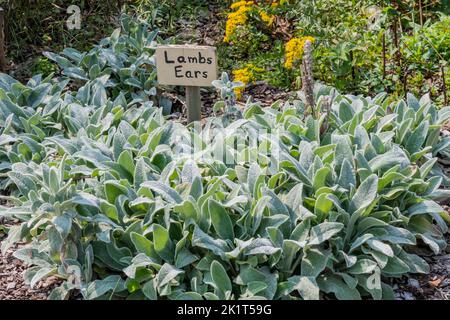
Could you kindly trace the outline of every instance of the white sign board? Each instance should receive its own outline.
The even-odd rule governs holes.
[[[212,86],[211,82],[217,79],[217,67],[216,48],[208,46],[182,45],[163,45],[156,48],[156,62],[158,82],[164,85],[170,85],[207,87]]]

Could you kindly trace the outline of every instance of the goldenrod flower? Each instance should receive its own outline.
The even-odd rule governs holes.
[[[231,9],[235,9],[239,8],[243,6],[248,6],[253,4],[253,1],[240,1],[233,3],[230,7]]]
[[[301,59],[302,58],[304,45],[307,40],[313,42],[316,40],[312,37],[308,36],[304,37],[298,38],[293,38],[288,42],[286,43],[285,47],[286,55],[285,68],[290,69],[292,69],[294,62]]]
[[[248,3],[252,4],[252,2],[242,1],[233,4],[235,5],[239,4],[241,5],[234,7],[239,9],[238,10],[229,14],[228,13],[228,18],[226,24],[226,28],[225,33],[224,42],[229,42],[231,39],[231,37],[235,31],[238,26],[243,25],[247,22],[248,18],[247,14],[251,9],[251,7],[247,6]],[[245,3],[246,4],[242,4],[240,3]]]
[[[237,99],[241,99],[243,91],[245,90],[245,86],[246,85],[255,81],[256,81],[255,71],[256,72],[261,72],[264,70],[263,69],[255,67],[255,66],[251,64],[247,64],[246,67],[245,67],[241,69],[233,70],[233,74],[234,80],[232,81],[241,82],[244,84],[244,86],[239,88],[235,88],[234,90]]]
[[[266,11],[260,10],[259,13],[262,21],[266,23],[266,25],[270,27],[274,22],[275,18],[275,16],[274,15],[270,15],[265,12]]]

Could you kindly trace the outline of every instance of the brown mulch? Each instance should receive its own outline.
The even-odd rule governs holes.
[[[248,86],[247,90],[247,94],[252,97],[254,101],[260,102],[263,107],[270,106],[276,101],[281,100],[288,101],[297,97],[297,93],[295,91],[293,92],[286,89],[282,89],[275,87],[271,86],[264,82],[258,82],[258,83]]]
[[[288,101],[290,99],[295,97],[296,93],[286,90],[274,87],[271,86],[264,82],[259,82],[255,84],[249,85],[246,89],[241,100],[237,102],[238,106],[244,107],[245,103],[250,96],[253,101],[257,101],[263,107],[268,107],[278,100]],[[186,123],[187,115],[186,108],[184,102],[184,97],[174,94],[165,94],[165,96],[171,100],[173,104],[172,111],[174,112],[169,115],[167,119],[180,121],[182,123]],[[213,107],[216,102],[220,100],[216,91],[212,89],[201,89],[202,107],[202,119],[214,116]]]
[[[436,256],[423,257],[429,264],[431,268],[430,274],[426,275],[409,275],[408,277],[404,276],[396,281],[394,286],[396,299],[403,300],[450,300],[450,236],[448,233],[446,237],[448,245],[446,249],[440,254]]]
[[[440,164],[442,169],[447,177],[450,177],[450,159],[441,157],[438,159],[438,163]],[[442,129],[441,131],[441,135],[444,137],[450,137],[450,121],[448,121],[448,122],[444,124]]]
[[[28,285],[26,285],[23,278],[23,274],[29,266],[12,256],[13,252],[23,246],[23,244],[18,244],[7,251],[4,256],[0,251],[0,300],[46,300],[52,290],[59,285],[61,281],[57,277],[52,276],[37,283],[33,289]],[[7,236],[0,231],[0,242]]]

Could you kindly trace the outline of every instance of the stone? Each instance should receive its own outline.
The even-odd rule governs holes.
[[[420,284],[418,280],[411,278],[408,281],[408,285],[413,288],[418,289],[420,289]]]
[[[415,298],[413,294],[409,292],[408,292],[405,291],[401,293],[401,297],[405,300],[415,300]]]
[[[9,290],[15,289],[17,284],[16,282],[11,282],[7,284],[6,289]]]

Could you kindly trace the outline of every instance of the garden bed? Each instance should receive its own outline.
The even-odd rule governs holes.
[[[450,300],[450,235],[447,235],[447,249],[438,255],[430,257],[425,257],[425,259],[430,265],[431,270],[430,274],[418,276],[413,274],[394,281],[395,298],[399,300]],[[56,277],[51,277],[38,283],[36,287],[32,289],[30,286],[24,283],[23,272],[29,267],[21,261],[12,256],[13,252],[21,246],[19,244],[12,248],[4,255],[0,251],[0,300],[43,300],[47,299],[53,289],[61,283]]]
[[[1,239],[0,298],[63,299],[213,299],[353,300],[362,299],[448,299],[448,222],[450,139],[446,124],[450,118],[450,107],[438,106],[428,93],[419,97],[409,93],[403,98],[385,93],[368,96],[341,93],[333,87],[318,83],[312,86],[312,38],[295,39],[286,46],[288,66],[302,59],[302,93],[271,87],[268,82],[246,81],[247,87],[224,74],[212,83],[215,89],[203,91],[204,113],[200,124],[187,124],[181,90],[159,85],[153,57],[159,38],[151,23],[122,14],[119,28],[86,53],[69,47],[58,53],[44,53],[59,71],[50,77],[36,75],[24,83],[0,73],[0,133],[1,237],[8,229],[8,237]],[[231,8],[263,16],[253,2],[242,1]],[[234,75],[238,79],[254,69],[248,66]]]
[[[0,300],[46,300],[54,288],[62,282],[55,277],[50,277],[41,281],[33,288],[24,283],[24,279],[23,274],[29,266],[26,265],[21,261],[12,256],[13,252],[22,246],[19,244],[12,248],[4,255],[0,252]]]
[[[410,275],[394,281],[395,298],[401,300],[450,300],[450,236],[446,235],[447,247],[440,255],[425,257],[424,259],[429,263],[431,270],[429,275]]]

